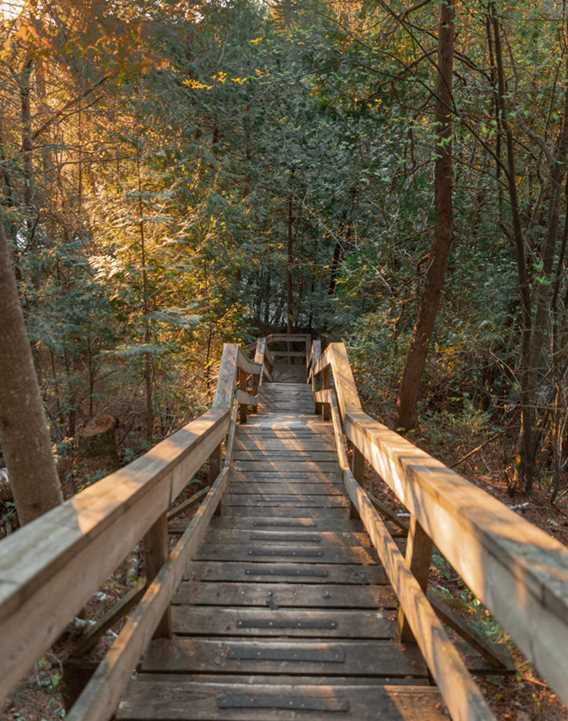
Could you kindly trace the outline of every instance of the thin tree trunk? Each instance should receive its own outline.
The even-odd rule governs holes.
[[[290,335],[293,331],[293,267],[294,263],[293,226],[294,221],[293,214],[293,202],[291,194],[288,200],[287,246],[287,332]]]
[[[31,349],[19,300],[9,245],[0,220],[0,331],[0,440],[16,505],[19,520],[22,525],[29,522],[61,503],[63,499],[55,463],[51,450],[51,442],[44,408],[33,362]]]
[[[436,230],[431,252],[431,262],[411,344],[407,357],[398,399],[399,409],[398,426],[405,429],[413,428],[417,422],[417,403],[420,384],[435,323],[439,308],[447,270],[449,254],[453,237],[453,168],[452,145],[452,97],[454,42],[455,33],[454,0],[440,3],[440,12],[436,114],[438,143],[435,171],[435,190]]]
[[[498,109],[506,141],[507,167],[507,179],[511,209],[513,232],[522,315],[520,384],[521,388],[521,417],[518,450],[515,459],[515,481],[525,486],[531,483],[533,470],[530,458],[532,453],[534,429],[534,400],[535,390],[531,382],[530,366],[532,323],[532,306],[530,285],[517,185],[517,174],[513,132],[510,125],[506,100],[506,89],[500,26],[494,3],[491,3],[489,10],[494,39],[494,49],[498,87]]]
[[[140,156],[140,150],[138,150],[136,162],[137,168],[138,201],[139,221],[139,229],[141,264],[144,323],[144,343],[149,346],[152,338],[149,314],[150,308],[149,287],[147,273],[145,231],[144,206],[142,196],[142,186]],[[154,415],[153,398],[153,366],[151,354],[147,351],[144,355],[145,414],[146,440],[151,443],[153,436]]]

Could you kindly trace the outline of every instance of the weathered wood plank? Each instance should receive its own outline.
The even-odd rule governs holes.
[[[332,607],[336,608],[389,609],[397,608],[398,602],[394,593],[390,587],[378,585],[307,585],[295,583],[275,583],[257,584],[237,582],[207,582],[183,582],[179,588],[173,600],[174,604],[200,605],[261,606],[280,608],[323,608]]]
[[[304,439],[295,437],[288,438],[272,437],[255,439],[239,433],[235,445],[235,451],[251,451],[292,453],[297,452],[326,451],[335,452],[331,437],[320,437],[317,433],[311,438]]]
[[[397,631],[395,621],[379,611],[351,610],[338,609],[330,610],[297,610],[215,607],[213,614],[210,608],[199,606],[172,606],[172,622],[175,633],[179,635],[204,636],[208,635],[223,636],[252,636],[256,637],[275,636],[328,638],[366,638],[393,639]]]
[[[323,641],[309,641],[296,639],[276,640],[269,638],[258,640],[197,639],[178,638],[172,641],[152,641],[141,666],[144,673],[187,673],[191,672],[244,673],[285,673],[306,675],[319,674],[333,676],[342,674],[355,676],[362,675],[378,678],[388,675],[392,677],[403,676],[424,677],[428,673],[419,653],[401,648],[398,644],[385,640],[349,641],[330,639]]]
[[[243,518],[264,519],[271,522],[274,519],[281,518],[288,519],[308,516],[313,519],[321,523],[327,521],[333,522],[336,520],[348,519],[348,506],[321,508],[309,507],[311,508],[299,508],[295,506],[270,506],[226,506],[224,510],[224,516],[229,519],[234,517]]]
[[[215,520],[211,523],[211,528],[232,529],[289,530],[310,530],[339,532],[343,531],[350,532],[360,532],[364,530],[361,521],[357,522],[347,518],[345,512],[332,511],[330,516],[325,512],[313,517],[308,515],[311,509],[301,510],[299,516],[282,515],[278,516],[273,515],[267,516],[265,512],[256,515],[246,514],[231,515]]]
[[[184,577],[190,580],[215,581],[238,581],[260,583],[287,582],[296,582],[306,584],[312,583],[355,584],[384,584],[386,580],[384,569],[380,566],[365,566],[357,564],[311,564],[293,563],[207,562],[194,561]]]
[[[262,543],[287,543],[303,545],[311,544],[315,547],[342,547],[361,546],[367,548],[371,547],[371,543],[367,533],[320,531],[314,531],[303,529],[276,529],[272,530],[251,528],[247,530],[234,528],[226,529],[211,528],[205,537],[204,544],[213,543],[220,544],[249,544],[257,542]]]
[[[237,482],[233,481],[230,487],[231,494],[243,495],[254,494],[260,495],[267,498],[274,494],[279,495],[285,494],[290,495],[300,494],[301,495],[344,495],[342,490],[339,484],[319,482],[320,483],[293,482],[281,481],[278,483],[272,483],[265,481],[254,481]]]
[[[273,460],[296,461],[304,461],[306,460],[319,463],[321,461],[336,462],[336,455],[334,451],[330,449],[310,449],[302,450],[298,449],[276,450],[257,449],[237,449],[234,454],[235,461],[243,461],[247,460],[254,461],[267,461],[272,462]]]
[[[234,461],[233,467],[235,471],[251,471],[256,472],[269,471],[300,472],[332,472],[337,471],[337,460],[332,460],[312,461],[308,459],[302,460],[301,459],[292,461],[277,458],[270,461],[266,460],[238,460]]]
[[[439,693],[426,687],[392,686],[344,688],[340,686],[328,687],[298,685],[286,686],[277,685],[255,686],[225,684],[221,678],[218,684],[208,684],[177,681],[175,685],[167,682],[154,683],[133,680],[128,695],[121,704],[117,714],[118,719],[135,719],[139,721],[268,721],[295,721],[309,713],[309,721],[329,721],[330,713],[334,718],[364,721],[448,721],[441,710]]]
[[[258,541],[253,543],[230,544],[210,542],[202,545],[195,555],[196,559],[202,561],[221,561],[292,562],[315,564],[334,564],[357,563],[365,565],[378,563],[377,555],[373,549],[354,546],[335,547],[331,544],[318,546],[314,544],[263,542]]]
[[[304,508],[316,508],[349,507],[349,503],[344,496],[309,496],[304,494],[288,495],[270,495],[270,497],[258,494],[252,494],[247,496],[239,495],[235,495],[228,493],[224,499],[224,506],[242,506],[287,507],[299,505]]]

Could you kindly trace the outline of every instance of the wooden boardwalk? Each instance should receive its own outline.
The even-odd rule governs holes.
[[[314,399],[310,387],[303,383],[274,383],[263,386],[261,413],[239,428],[235,444],[231,477],[220,516],[215,518],[192,563],[192,575],[184,580],[172,602],[174,639],[153,639],[118,709],[117,718],[130,721],[146,719],[246,719],[263,721],[320,718],[442,721],[440,694],[430,686],[427,668],[416,646],[403,646],[396,641],[396,599],[361,521],[350,517],[350,504],[341,483],[332,426],[314,414]],[[176,522],[169,530],[181,534],[184,523]]]
[[[105,477],[3,541],[0,550],[0,705],[138,543],[143,547],[145,578],[79,639],[64,676],[70,721],[444,721],[496,721],[473,676],[514,673],[510,655],[458,616],[429,583],[434,548],[481,601],[550,686],[568,703],[568,549],[495,499],[364,412],[344,343],[330,343],[322,353],[321,342],[306,335],[273,334],[256,340],[254,362],[238,344],[224,344],[212,408],[126,466]],[[404,523],[366,489],[365,468],[372,469],[407,511]],[[126,615],[124,625],[94,671],[89,655],[104,633]],[[200,469],[207,469],[210,486],[183,500],[189,482]],[[200,506],[189,521],[180,521],[181,513],[199,500]]]

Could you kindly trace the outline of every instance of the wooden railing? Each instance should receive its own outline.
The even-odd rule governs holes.
[[[492,714],[435,614],[426,594],[433,545],[445,557],[473,592],[489,609],[529,660],[564,700],[568,704],[568,549],[495,499],[363,411],[345,347],[342,343],[331,343],[322,355],[319,343],[314,341],[308,361],[308,371],[317,403],[333,422],[343,479],[350,499],[359,514],[383,564],[400,603],[399,627],[403,638],[416,640],[454,720],[493,719]],[[360,484],[366,462],[376,471],[410,513],[410,525],[406,557],[402,556],[368,494]],[[348,463],[348,444],[351,448],[351,464]]]
[[[96,483],[3,541],[0,547],[0,706],[16,683],[27,674],[33,664],[57,639],[80,610],[139,542],[143,540],[146,572],[145,592],[102,662],[67,717],[72,721],[105,721],[111,718],[130,675],[151,637],[167,637],[171,635],[169,604],[195,551],[200,543],[226,489],[238,411],[245,421],[248,407],[257,405],[255,394],[264,377],[270,374],[266,343],[260,340],[255,363],[248,359],[237,345],[225,344],[221,361],[216,395],[211,409],[131,463]],[[204,463],[209,463],[210,489],[186,530],[170,552],[168,544],[167,517],[169,508]]]

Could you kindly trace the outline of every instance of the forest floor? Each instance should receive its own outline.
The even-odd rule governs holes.
[[[438,557],[433,565],[431,583],[452,596],[451,606],[491,640],[505,643],[513,655],[516,671],[515,675],[487,677],[478,681],[496,714],[498,721],[568,721],[568,711],[522,656],[486,609],[477,601],[443,559]],[[139,554],[133,553],[88,603],[81,616],[52,650],[38,661],[33,670],[12,695],[11,701],[0,712],[0,721],[56,721],[65,717],[63,698],[63,662],[84,630],[107,611],[139,580],[141,572]],[[549,492],[538,486],[530,499],[522,495],[510,496],[501,446],[497,442],[488,446],[459,469],[464,476],[536,525],[568,546],[568,510],[562,506],[552,506],[548,500]],[[415,433],[412,440],[448,464],[456,458],[456,443],[445,447],[435,443],[425,434]],[[369,470],[366,480],[367,487],[379,498],[403,514],[404,510],[396,501],[391,491]],[[97,648],[100,655],[112,642],[121,626],[120,622],[106,633]],[[92,461],[85,464],[85,476],[93,474]],[[195,492],[197,487],[193,485],[187,489],[188,495]]]

